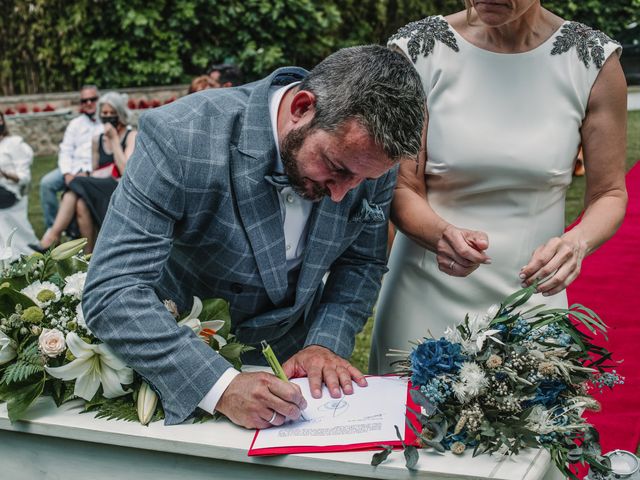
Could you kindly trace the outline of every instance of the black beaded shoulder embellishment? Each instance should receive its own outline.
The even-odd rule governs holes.
[[[455,38],[455,37],[448,23],[442,17],[434,16],[430,16],[418,21],[410,23],[399,29],[398,32],[389,38],[389,42],[403,38],[409,38],[408,45],[408,53],[415,64],[420,53],[426,57],[433,51],[436,40],[442,42],[456,52],[460,51]]]
[[[621,45],[600,31],[591,28],[579,22],[569,22],[561,27],[560,35],[555,39],[551,53],[553,55],[565,53],[575,46],[576,48],[579,60],[588,68],[592,59],[598,69],[602,68],[605,59],[603,46],[611,42]]]

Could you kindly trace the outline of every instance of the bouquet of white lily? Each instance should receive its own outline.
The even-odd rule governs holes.
[[[609,363],[612,354],[591,341],[598,331],[606,335],[606,326],[594,312],[578,303],[567,309],[544,309],[542,305],[525,311],[518,310],[535,292],[535,285],[515,293],[483,315],[468,316],[455,328],[449,328],[441,339],[424,338],[411,352],[400,353],[404,358],[398,362],[401,373],[411,377],[413,401],[421,407],[421,412],[415,412],[422,426],[421,431],[414,430],[418,437],[418,445],[404,447],[408,468],[412,468],[418,458],[416,447],[430,447],[442,452],[448,450],[457,455],[471,448],[474,455],[482,453],[516,454],[524,447],[541,447],[549,450],[553,461],[567,477],[577,478],[571,470],[571,464],[589,463],[593,472],[606,473],[610,470],[609,458],[601,456],[598,432],[580,416],[585,409],[599,409],[599,404],[588,392],[594,388],[601,390],[624,382]],[[391,452],[391,447],[384,447],[383,451],[373,456],[372,465],[380,464]]]
[[[6,401],[11,422],[21,419],[30,405],[41,395],[50,395],[58,405],[75,398],[85,400],[85,411],[94,411],[98,417],[138,420],[144,424],[164,417],[155,392],[87,328],[81,306],[81,301],[89,258],[79,255],[87,240],[79,239],[61,245],[43,255],[36,253],[13,262],[3,261],[0,272],[0,401]],[[193,307],[189,314],[181,318],[173,301],[165,300],[165,305],[180,325],[189,328],[236,367],[240,368],[240,355],[251,348],[239,343],[230,332],[230,318],[228,304],[222,299],[201,300],[195,296]],[[202,411],[202,418],[208,418]]]

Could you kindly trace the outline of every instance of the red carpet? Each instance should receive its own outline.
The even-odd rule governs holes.
[[[569,304],[580,303],[594,310],[608,326],[609,342],[602,339],[597,343],[612,351],[616,360],[624,360],[616,369],[619,374],[625,377],[625,384],[616,386],[613,390],[605,389],[603,394],[595,393],[595,398],[602,403],[602,412],[587,414],[587,418],[600,431],[602,451],[607,452],[614,449],[624,449],[636,453],[640,441],[640,161],[626,175],[629,202],[624,222],[614,237],[593,254],[584,260],[580,276],[568,289]]]

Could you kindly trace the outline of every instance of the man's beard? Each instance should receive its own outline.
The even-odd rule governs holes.
[[[290,131],[283,139],[280,153],[282,160],[285,172],[289,179],[291,186],[296,193],[303,198],[315,202],[319,201],[330,194],[329,190],[318,183],[302,176],[296,157],[306,138],[312,131],[312,127],[308,124],[297,129]],[[310,191],[307,186],[312,187]]]

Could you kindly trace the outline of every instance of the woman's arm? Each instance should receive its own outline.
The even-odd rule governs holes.
[[[429,117],[425,115],[425,125],[422,138],[422,146],[417,163],[402,162],[400,166],[397,183],[393,199],[391,217],[396,227],[421,246],[435,253],[440,270],[450,275],[459,276],[466,276],[484,263],[490,263],[490,259],[484,252],[488,247],[488,238],[484,232],[462,229],[451,224],[435,213],[429,204],[425,179],[425,167],[427,159],[426,144],[426,135]]]
[[[592,88],[587,108],[587,113],[581,129],[581,137],[586,175],[585,209],[580,223],[560,237],[553,238],[535,251],[529,264],[522,269],[521,274],[525,284],[530,285],[536,279],[543,279],[553,275],[550,279],[539,286],[537,290],[545,295],[555,294],[567,287],[579,274],[583,258],[594,251],[613,235],[621,223],[625,213],[627,198],[625,182],[626,133],[627,109],[626,105],[627,89],[622,69],[617,55],[611,55],[600,72]]]
[[[100,135],[99,135],[92,138],[92,171],[96,171],[99,167],[99,153],[98,144],[100,140]]]

